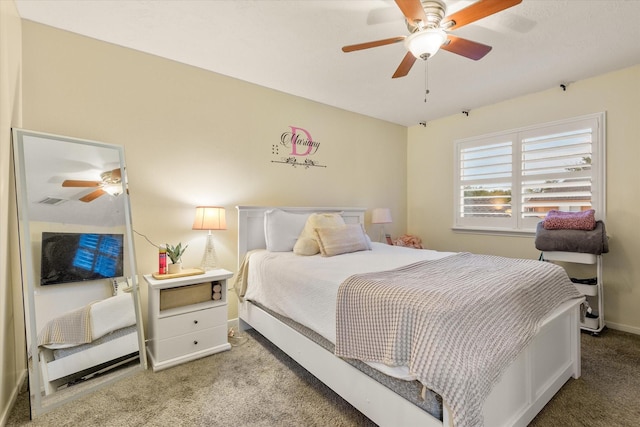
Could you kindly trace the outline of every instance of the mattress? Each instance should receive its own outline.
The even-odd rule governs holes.
[[[137,335],[137,325],[133,325],[122,328],[102,336],[90,343],[66,348],[57,349],[53,350],[53,354],[55,361],[63,358],[85,350],[91,347],[100,345],[126,335],[135,333]]]
[[[305,257],[296,255],[292,252],[279,252],[257,251],[251,254],[247,279],[248,283],[245,299],[255,302],[278,314],[286,317],[317,333],[334,345],[336,341],[336,299],[339,286],[345,279],[354,274],[389,270],[423,260],[437,260],[451,255],[455,253],[399,247],[373,242],[371,251],[362,251],[331,257],[323,257],[319,255]],[[415,380],[406,367],[400,366],[394,367],[370,362],[371,366],[387,375],[404,380]]]

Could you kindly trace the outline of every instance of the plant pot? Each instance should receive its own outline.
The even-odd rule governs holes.
[[[182,270],[182,263],[180,262],[176,263],[169,264],[168,269],[168,273],[171,274],[176,274],[181,272]]]

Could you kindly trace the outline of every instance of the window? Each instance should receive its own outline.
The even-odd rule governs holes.
[[[455,183],[455,211],[454,229],[504,232],[531,232],[549,210],[576,211],[595,209],[598,219],[603,219],[605,212],[605,151],[604,112],[567,120],[489,135],[455,141],[456,176]]]

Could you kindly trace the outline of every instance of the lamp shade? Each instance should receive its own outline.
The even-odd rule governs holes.
[[[417,58],[426,59],[436,54],[442,45],[447,39],[446,33],[441,28],[428,28],[428,29],[417,31],[413,33],[405,39],[405,47]]]
[[[192,229],[195,230],[226,230],[227,227],[226,222],[226,215],[224,207],[204,206],[198,206],[196,209],[196,214]]]
[[[372,212],[372,221],[371,219],[372,224],[379,224],[392,223],[391,213],[389,208],[375,208]]]

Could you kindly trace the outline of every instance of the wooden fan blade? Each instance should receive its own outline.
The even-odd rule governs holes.
[[[426,15],[423,7],[420,0],[395,0],[398,6],[406,18],[410,23],[414,23],[418,21],[426,22]]]
[[[102,183],[101,181],[97,181],[75,180],[66,180],[62,182],[62,187],[99,187],[103,184]]]
[[[406,36],[398,36],[392,38],[375,41],[362,43],[353,45],[344,46],[342,49],[343,52],[349,52],[361,50],[391,44],[399,42],[404,40]]]
[[[445,18],[442,27],[446,29],[456,29],[473,22],[506,9],[514,6],[522,2],[522,0],[480,0],[475,3]]]
[[[412,67],[416,60],[416,58],[411,52],[407,52],[407,53],[398,67],[392,78],[397,78],[406,76]]]
[[[103,195],[107,193],[102,189],[98,189],[80,198],[79,200],[83,202],[90,202]]]
[[[447,36],[449,42],[442,45],[441,49],[460,55],[473,60],[479,60],[492,50],[491,46],[486,45],[449,34]]]

